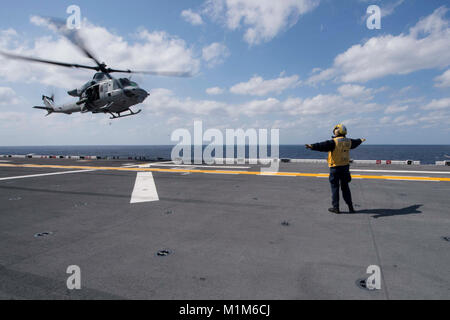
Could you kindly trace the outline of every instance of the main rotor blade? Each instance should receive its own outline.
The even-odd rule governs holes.
[[[64,67],[75,68],[80,68],[93,70],[98,71],[101,69],[99,67],[95,67],[83,65],[75,64],[60,62],[49,60],[18,55],[17,54],[13,54],[0,51],[0,54],[8,58],[19,60],[29,61],[43,63],[55,65]]]
[[[160,71],[142,71],[122,70],[112,69],[108,68],[107,71],[110,73],[122,73],[139,74],[143,74],[160,76],[173,77],[192,77],[192,73],[188,72],[180,72]]]
[[[98,66],[97,71],[101,71],[107,74],[108,78],[109,76],[105,64],[100,62],[92,53],[87,47],[83,38],[80,33],[77,29],[69,29],[67,26],[66,21],[61,19],[48,17],[46,18],[40,17],[47,22],[49,26],[54,28],[62,35],[70,41],[76,46],[83,52],[85,56],[93,60]]]
[[[66,24],[66,21],[59,18],[39,17],[44,20],[52,30],[55,30],[65,37],[82,51],[84,55],[94,61],[98,65],[95,67],[77,64],[73,64],[55,61],[29,57],[3,52],[0,51],[0,54],[9,58],[43,63],[67,67],[88,69],[103,72],[109,79],[113,79],[110,73],[119,73],[142,74],[171,77],[192,77],[192,72],[162,71],[141,71],[121,70],[108,68],[105,64],[100,62],[91,52],[86,46],[83,38],[77,29],[69,29]]]

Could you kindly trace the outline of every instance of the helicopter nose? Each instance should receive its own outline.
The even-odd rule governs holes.
[[[150,95],[148,92],[143,89],[139,88],[133,88],[132,90],[128,89],[124,90],[125,95],[126,95],[131,98],[134,98],[142,102],[143,101]]]
[[[136,93],[143,102],[150,94],[145,90],[140,88],[139,89],[135,89],[136,91]]]

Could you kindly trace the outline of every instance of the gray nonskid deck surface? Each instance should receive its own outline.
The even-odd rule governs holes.
[[[450,299],[450,243],[441,238],[450,235],[450,182],[436,182],[365,180],[353,179],[351,189],[358,214],[333,215],[327,212],[330,202],[329,179],[310,177],[293,177],[171,172],[152,172],[160,201],[129,204],[136,178],[136,172],[116,171],[93,171],[0,181],[0,299],[388,299]],[[10,163],[119,167],[134,161],[95,161],[15,159]],[[369,265],[379,265],[383,271],[382,290],[370,292],[357,287],[356,280],[368,277],[366,270]],[[0,167],[0,178],[68,171],[80,169]],[[281,164],[281,172],[328,173],[328,168],[319,164]],[[82,277],[82,290],[69,291],[66,286],[68,265],[80,265]],[[360,166],[353,169],[450,171],[447,167],[415,166]],[[401,174],[394,175],[439,176],[450,177],[446,174]],[[164,258],[155,254],[163,248],[172,253]],[[35,237],[36,232],[53,232],[48,237]],[[259,171],[259,166],[252,166],[238,171]],[[341,199],[341,209],[347,210]]]

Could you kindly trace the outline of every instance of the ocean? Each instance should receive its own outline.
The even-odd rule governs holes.
[[[130,157],[137,158],[155,159],[159,158],[170,159],[170,157],[173,146],[169,145],[139,146],[129,146],[40,146],[0,147],[0,155],[25,155],[29,154],[46,155],[77,155],[126,158]],[[437,161],[450,160],[450,145],[362,145],[358,148],[351,151],[351,158],[355,160],[410,160],[421,161],[422,164],[433,164]],[[307,159],[325,159],[328,154],[306,150],[304,145],[281,145],[279,149],[280,158]],[[248,146],[245,153],[248,158]]]

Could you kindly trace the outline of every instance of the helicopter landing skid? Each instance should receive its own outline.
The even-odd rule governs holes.
[[[141,109],[135,112],[134,113],[131,109],[127,109],[131,112],[130,113],[125,115],[121,115],[121,113],[113,114],[115,113],[109,112],[110,113],[112,117],[110,118],[111,120],[135,115],[139,114],[142,110]]]

